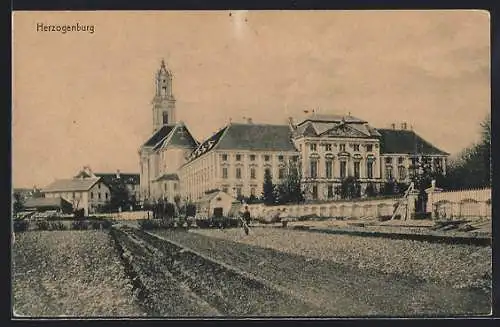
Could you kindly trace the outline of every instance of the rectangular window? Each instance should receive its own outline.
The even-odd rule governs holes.
[[[359,152],[360,151],[360,147],[359,144],[355,144],[353,145],[354,151]]]
[[[92,192],[89,194],[91,195],[91,199],[94,199],[94,193]]]
[[[280,168],[279,171],[279,179],[285,179],[286,175],[286,172],[285,168]]]
[[[330,144],[325,144],[324,147],[325,151],[332,151],[332,145]]]
[[[345,152],[345,144],[339,144],[339,151],[341,152]]]
[[[227,161],[228,157],[228,155],[226,154],[222,154],[222,161]]]
[[[223,167],[222,170],[222,178],[227,179],[228,177],[228,169],[227,167]]]
[[[264,159],[266,162],[270,161],[270,156],[269,155],[265,155],[264,158]]]
[[[101,193],[98,193],[98,198],[100,201],[101,197]]]
[[[228,193],[228,188],[227,187],[223,187],[222,190],[224,193]]]
[[[373,150],[373,145],[369,144],[367,145],[366,146],[366,151],[368,152],[372,152]]]
[[[315,184],[312,188],[312,194],[313,200],[317,200],[318,198],[318,186],[316,185]]]
[[[105,193],[105,198],[107,201],[108,197],[108,193]]]
[[[98,187],[99,190],[101,188],[101,184],[99,182]]]
[[[268,168],[266,168],[265,171],[265,175],[270,175],[272,178],[271,170]]]
[[[255,168],[251,168],[250,171],[250,178],[252,179],[256,179],[256,170]]]
[[[398,164],[403,164],[404,160],[404,158],[403,157],[399,157],[398,160]]]
[[[236,177],[237,179],[241,179],[242,177],[241,170],[242,169],[238,167],[237,169],[236,167]]]
[[[386,166],[386,171],[385,169],[386,175],[386,179],[388,180],[392,180],[393,178],[393,170],[392,166]]]
[[[238,154],[236,156],[236,161],[241,161],[241,156],[242,155]]]
[[[367,164],[367,178],[373,178],[373,163],[372,161],[368,161]]]
[[[256,157],[255,155],[250,155],[250,161],[255,161]]]
[[[333,161],[331,160],[327,160],[325,163],[325,168],[326,178],[330,178],[329,179],[333,178]]]
[[[402,166],[401,166],[399,167],[398,168],[399,172],[398,170],[399,179],[402,180],[406,179],[406,168]]]
[[[236,193],[237,197],[241,197],[242,195],[242,189],[241,187],[237,187],[236,189]]]
[[[317,177],[317,173],[318,163],[316,160],[312,160],[310,163],[310,177],[315,178]]]
[[[328,199],[330,199],[334,197],[334,190],[333,185],[328,185],[327,191],[327,195]]]
[[[251,195],[252,196],[256,196],[256,190],[253,186],[250,191]]]
[[[347,162],[345,161],[341,161],[340,164],[340,176],[341,178],[345,178],[347,175]]]
[[[311,143],[310,146],[310,150],[313,151],[317,151],[317,145],[315,143]]]
[[[278,158],[279,162],[283,162],[284,160],[284,156],[283,155],[279,155]]]
[[[388,164],[392,164],[392,158],[388,157],[390,158],[385,158],[385,163]]]
[[[360,163],[359,161],[355,161],[354,164],[354,177],[356,178],[360,178]]]

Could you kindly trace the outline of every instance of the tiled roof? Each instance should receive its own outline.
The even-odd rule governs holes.
[[[84,191],[88,190],[96,183],[101,179],[99,178],[91,178],[79,179],[73,178],[75,179],[60,179],[55,181],[41,191],[46,192],[65,192],[80,191]]]
[[[214,149],[231,150],[271,151],[297,151],[291,139],[291,128],[287,125],[279,125],[259,124],[249,123],[251,124],[231,123],[225,127],[201,144],[198,148],[194,150],[191,156],[192,160]]]
[[[174,125],[163,125],[160,129],[155,132],[144,144],[143,146],[148,147],[153,147],[156,145],[166,137],[171,131],[174,127]]]
[[[422,138],[413,131],[409,130],[377,129],[381,135],[380,140],[380,152],[383,153],[421,154],[427,154],[448,155],[448,153],[444,152]]]
[[[61,207],[63,202],[63,201],[68,203],[70,203],[65,200],[59,197],[55,197],[57,198],[33,198],[29,199],[24,203],[24,207],[29,208],[54,207]]]
[[[125,184],[129,184],[138,185],[140,184],[140,174],[120,173],[119,175],[121,180],[123,180]],[[117,173],[95,173],[95,176],[100,177],[101,177],[103,182],[106,184],[112,184],[115,179],[117,179]]]

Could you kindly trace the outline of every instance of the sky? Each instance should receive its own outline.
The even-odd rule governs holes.
[[[386,128],[392,123],[408,122],[418,134],[444,151],[454,154],[479,139],[479,124],[490,111],[490,17],[486,11],[231,11],[163,12],[13,12],[12,182],[14,187],[45,186],[57,178],[71,178],[86,164],[96,172],[139,172],[139,148],[152,132],[152,101],[154,94],[154,76],[163,57],[174,75],[173,92],[176,99],[176,119],[184,121],[194,136],[201,142],[230,121],[243,121],[244,117],[251,117],[255,123],[285,124],[290,116],[300,120],[307,109],[323,114],[349,114],[366,120],[376,128]],[[78,32],[36,31],[39,23],[50,25],[80,24],[94,26],[94,33]]]

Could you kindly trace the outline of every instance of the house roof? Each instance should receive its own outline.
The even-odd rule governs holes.
[[[291,139],[291,128],[287,125],[254,124],[230,123],[205,141],[192,152],[190,161],[214,149],[227,150],[241,150],[264,151],[297,151]]]
[[[350,115],[327,114],[318,114],[314,113],[307,116],[301,123],[297,124],[300,125],[308,121],[315,122],[341,122],[342,120],[346,122],[347,123],[367,123],[367,121],[361,119]]]
[[[41,191],[46,192],[63,192],[82,191],[86,191],[88,190],[99,181],[102,179],[98,178],[84,178],[82,179],[75,178],[71,179],[62,179],[56,180]]]
[[[29,199],[24,203],[24,207],[29,208],[54,207],[58,208],[62,206],[63,202],[70,204],[69,202],[59,197],[55,197],[57,198],[33,198]]]
[[[372,127],[362,120],[341,120],[319,121],[307,120],[298,125],[294,131],[295,135],[311,136],[314,137],[325,135],[330,135],[338,137],[357,137],[366,138],[379,137],[380,135],[375,128]]]
[[[120,175],[120,180],[124,181],[125,184],[129,184],[138,185],[140,184],[140,174],[122,173],[120,172],[119,177]],[[117,173],[95,173],[95,176],[100,177],[104,183],[105,183],[109,185],[113,183],[116,178],[117,180]]]
[[[380,140],[380,152],[382,153],[421,154],[449,155],[449,154],[439,149],[425,140],[413,131],[411,130],[377,129],[381,135]]]

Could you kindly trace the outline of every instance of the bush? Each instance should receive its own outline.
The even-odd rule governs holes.
[[[18,221],[14,221],[14,226],[13,224],[14,230],[14,232],[23,232],[28,230],[29,228],[29,221],[23,220],[16,220]]]
[[[431,213],[423,212],[417,212],[416,214],[415,212],[414,219],[430,219],[431,217]]]
[[[209,220],[197,219],[196,220],[196,225],[200,228],[209,228],[210,226],[210,222]]]
[[[55,222],[50,222],[49,225],[49,230],[65,230],[67,229],[65,224],[59,221]]]
[[[76,221],[72,223],[72,229],[75,230],[87,230],[90,224],[90,222],[86,221]]]
[[[36,224],[37,231],[38,230],[44,231],[49,230],[49,223],[46,221],[37,221]]]

